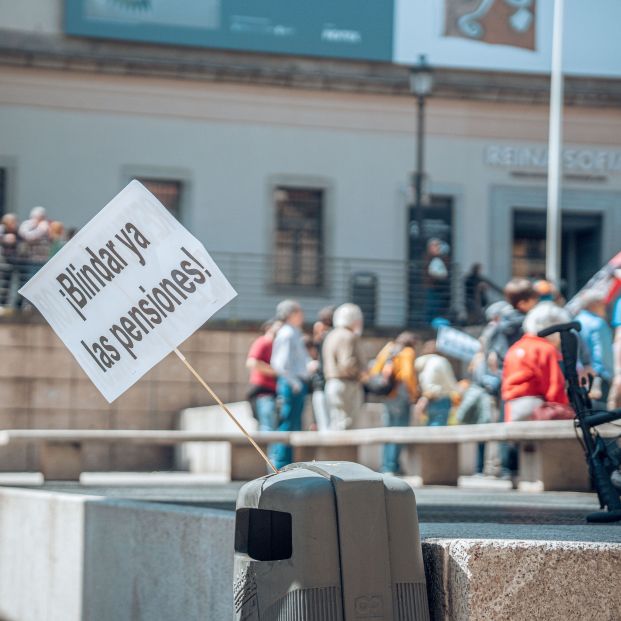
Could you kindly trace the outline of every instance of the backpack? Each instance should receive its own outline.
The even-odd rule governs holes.
[[[380,372],[371,375],[365,384],[365,389],[368,393],[379,396],[387,396],[394,390],[396,383],[396,379],[394,375],[394,371],[387,375],[383,372],[387,364],[392,363],[395,357],[401,350],[395,347],[394,347],[382,366]]]

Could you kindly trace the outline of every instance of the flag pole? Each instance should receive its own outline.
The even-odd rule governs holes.
[[[563,39],[563,18],[564,0],[555,0],[554,8],[551,76],[549,126],[548,163],[547,216],[546,241],[546,278],[558,286],[560,282],[561,231],[561,217],[560,190],[562,174],[562,129],[563,95],[562,55]]]
[[[278,475],[279,471],[273,464],[268,457],[233,414],[187,360],[178,348],[174,348],[174,352],[197,380],[205,389],[224,411],[245,436],[252,445],[258,452],[270,468]]]

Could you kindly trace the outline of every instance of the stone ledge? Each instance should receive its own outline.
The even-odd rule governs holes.
[[[137,604],[146,618],[195,620],[232,618],[233,547],[234,513],[230,511],[63,493],[0,487],[0,617],[37,621],[52,617],[70,621],[92,618],[102,621],[131,621]],[[621,535],[618,526],[552,526],[438,523],[421,525],[432,620],[449,621],[592,619],[612,621],[621,618],[621,595],[617,578],[621,570]],[[544,541],[554,535],[567,540]],[[31,589],[34,578],[39,588]]]
[[[423,553],[425,562],[432,620],[449,619],[487,621],[507,621],[533,619],[576,621],[591,619],[614,621],[621,618],[621,591],[616,578],[621,570],[621,546],[617,543],[603,543],[555,541],[464,539],[428,539],[423,542]]]

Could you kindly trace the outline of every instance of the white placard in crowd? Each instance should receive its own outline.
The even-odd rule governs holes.
[[[441,326],[438,331],[436,341],[436,347],[439,352],[466,362],[470,362],[474,355],[480,351],[481,345],[477,339],[460,330],[447,326]]]
[[[202,244],[170,214],[168,210],[141,184],[134,180],[113,199],[21,289],[20,293],[36,306],[71,352],[86,373],[108,401],[112,402],[233,298],[237,295]]]

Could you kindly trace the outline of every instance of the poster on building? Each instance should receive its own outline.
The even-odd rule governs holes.
[[[112,402],[209,319],[213,314],[235,297],[236,293],[202,244],[170,214],[166,208],[141,184],[134,180],[115,197],[21,289],[20,293],[34,304],[71,352],[81,367],[108,401]]]
[[[65,0],[65,32],[72,35],[188,46],[208,47],[249,51],[385,61],[391,61],[393,56],[393,36],[394,0],[340,0],[336,2],[329,0],[263,0],[259,2],[247,0],[115,0]]]
[[[445,0],[445,20],[444,35],[450,37],[458,37],[490,44],[497,44],[535,50],[536,0]]]

